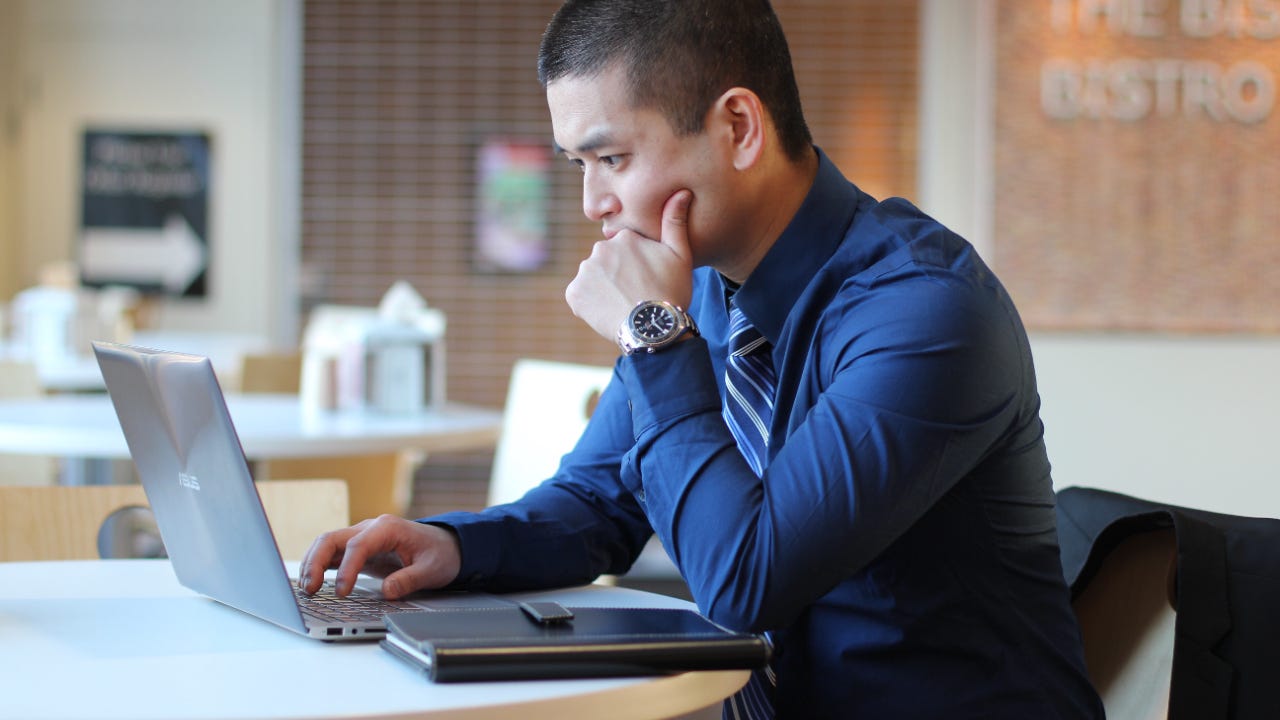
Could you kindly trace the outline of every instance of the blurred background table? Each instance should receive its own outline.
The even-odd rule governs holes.
[[[222,382],[230,387],[237,387],[242,359],[246,355],[262,352],[270,346],[266,339],[249,334],[226,332],[187,332],[152,330],[139,330],[134,333],[128,343],[140,346],[170,350],[209,357]],[[83,353],[37,358],[29,358],[10,342],[0,341],[0,360],[13,360],[29,362],[34,366],[42,390],[47,393],[100,392],[105,391],[105,384],[96,361],[86,347]]]
[[[387,456],[413,452],[420,458],[428,453],[488,449],[496,446],[503,419],[499,411],[453,403],[414,413],[390,414],[367,409],[305,411],[298,394],[228,394],[228,407],[247,458],[256,464],[277,459],[314,459],[313,477],[341,477],[350,483],[352,517],[358,520],[383,512],[403,513],[407,511],[406,489],[383,477],[353,478],[338,472],[325,474],[324,458]],[[106,393],[60,395],[0,401],[0,453],[23,455],[51,455],[63,458],[63,484],[97,484],[113,482],[112,461],[131,457],[117,417]],[[270,476],[269,468],[254,477]]]

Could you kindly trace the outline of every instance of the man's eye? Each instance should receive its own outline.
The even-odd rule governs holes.
[[[569,161],[581,171],[585,172],[585,164],[582,160],[577,158],[574,158]]]
[[[622,160],[622,156],[618,155],[608,155],[606,156],[601,156],[599,160],[602,165],[612,169],[618,167]]]

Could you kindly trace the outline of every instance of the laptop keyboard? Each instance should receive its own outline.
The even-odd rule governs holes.
[[[326,582],[315,595],[308,595],[295,586],[294,591],[300,608],[307,614],[328,622],[380,623],[384,614],[409,611],[419,609],[411,605],[384,600],[376,597],[353,594],[343,597],[336,596],[332,582]]]

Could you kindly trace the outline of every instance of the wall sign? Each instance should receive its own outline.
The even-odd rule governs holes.
[[[1271,0],[1052,0],[1048,19],[1053,33],[1061,37],[1097,35],[1158,41],[1170,38],[1207,40],[1219,46],[1236,45],[1226,63],[1193,50],[1187,57],[1116,54],[1112,48],[1102,48],[1105,53],[1086,57],[1058,56],[1044,60],[1041,75],[1041,103],[1045,114],[1056,119],[1103,118],[1136,121],[1152,116],[1204,116],[1214,120],[1256,124],[1269,118],[1276,104],[1276,73],[1253,55],[1250,43],[1280,38],[1280,2]]]
[[[1037,329],[1257,333],[1280,333],[1280,201],[1280,119],[1276,85],[1280,72],[1280,0],[997,0],[993,261],[1029,327]]]
[[[148,293],[187,297],[203,297],[206,293],[208,266],[208,192],[210,176],[209,135],[199,132],[166,133],[87,130],[83,139],[82,217],[79,246],[81,282],[88,286],[127,285]]]

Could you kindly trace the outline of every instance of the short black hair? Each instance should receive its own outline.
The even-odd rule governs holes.
[[[567,76],[593,77],[619,62],[626,73],[632,107],[656,109],[664,115],[677,134],[690,135],[703,131],[706,115],[717,98],[732,86],[744,87],[758,94],[777,129],[784,152],[796,162],[811,152],[812,139],[803,115],[788,45],[780,23],[768,0],[568,0],[553,16],[543,36],[538,59],[538,77],[543,86]]]

